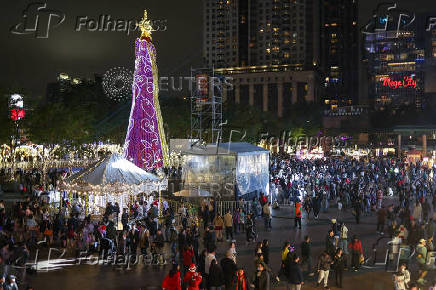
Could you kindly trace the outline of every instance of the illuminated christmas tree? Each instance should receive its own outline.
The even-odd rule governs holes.
[[[136,39],[135,44],[135,70],[132,90],[133,94],[132,99],[132,104],[126,138],[124,148],[124,157],[132,162],[139,167],[148,170],[158,169],[168,165],[168,149],[164,133],[162,117],[159,104],[158,96],[159,92],[158,85],[158,71],[156,63],[156,50],[152,42],[151,34],[152,30],[150,20],[147,19],[147,12],[144,10],[144,17],[139,24],[141,32],[141,37]]]

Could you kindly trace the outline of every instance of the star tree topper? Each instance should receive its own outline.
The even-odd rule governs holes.
[[[138,25],[141,31],[141,39],[147,39],[147,38],[151,40],[152,27],[151,22],[148,18],[147,16],[147,12],[148,11],[144,10],[144,16],[142,20],[138,23]]]

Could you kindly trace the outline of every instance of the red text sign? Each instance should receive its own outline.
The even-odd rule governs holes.
[[[384,78],[383,81],[383,86],[386,87],[394,88],[395,89],[403,87],[404,88],[416,88],[417,86],[417,82],[413,78],[409,76],[405,76],[402,81],[398,81],[392,80],[388,77]]]

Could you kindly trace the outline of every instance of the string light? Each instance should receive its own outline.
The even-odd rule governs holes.
[[[129,100],[132,94],[133,75],[132,71],[126,68],[122,67],[116,67],[107,71],[104,75],[102,84],[105,94],[111,99],[118,102]]]

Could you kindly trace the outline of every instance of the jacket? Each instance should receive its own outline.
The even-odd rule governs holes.
[[[232,227],[233,225],[233,218],[231,214],[230,213],[226,213],[224,216],[224,223],[225,227]]]
[[[290,284],[294,284],[297,285],[302,283],[303,281],[303,275],[301,269],[301,267],[295,261],[291,261],[287,267],[286,276]]]
[[[222,229],[224,225],[224,221],[222,217],[215,217],[213,221],[213,225],[216,227],[220,227]]]
[[[270,218],[271,216],[271,210],[269,205],[268,204],[267,202],[263,207],[263,212],[264,216]]]
[[[209,274],[207,278],[208,286],[209,287],[219,287],[225,284],[224,281],[224,275],[222,270],[220,266],[216,264],[211,266],[209,270]]]
[[[330,270],[331,264],[332,262],[330,256],[326,256],[323,254],[322,253],[318,260],[318,264],[317,266],[318,270],[323,270],[325,271]]]
[[[345,266],[345,262],[343,254],[342,256],[339,256],[341,257],[335,255],[334,260],[334,269],[339,271],[343,270]]]
[[[199,286],[202,281],[202,277],[200,273],[196,272],[192,272],[188,271],[185,275],[184,280],[187,286],[187,290],[199,290]]]
[[[302,217],[302,213],[301,202],[296,202],[295,205],[295,217],[299,217],[300,218]]]
[[[188,266],[192,264],[192,259],[193,261],[194,254],[193,250],[189,249],[188,249],[184,251],[183,252],[183,264],[184,266]]]
[[[258,290],[270,290],[270,275],[267,270],[264,269],[260,274],[259,276],[256,276],[255,283],[255,289]]]
[[[304,242],[302,242],[301,245],[301,255],[303,258],[307,258],[311,256],[311,247],[310,243]]]
[[[363,253],[361,243],[362,242],[358,241],[354,243],[354,241],[353,241],[349,243],[348,248],[355,252],[359,252],[357,253],[361,254]]]
[[[169,290],[181,290],[181,281],[180,272],[177,272],[176,274],[171,277],[168,274],[165,278],[162,284],[162,288]]]
[[[224,280],[226,287],[227,288],[228,288],[232,285],[236,275],[237,267],[235,263],[232,259],[228,258],[225,258],[220,261],[222,271],[224,276]]]
[[[247,278],[244,273],[244,275],[240,276],[238,274],[234,283],[235,286],[234,289],[239,290],[249,290],[250,283],[249,282]]]

